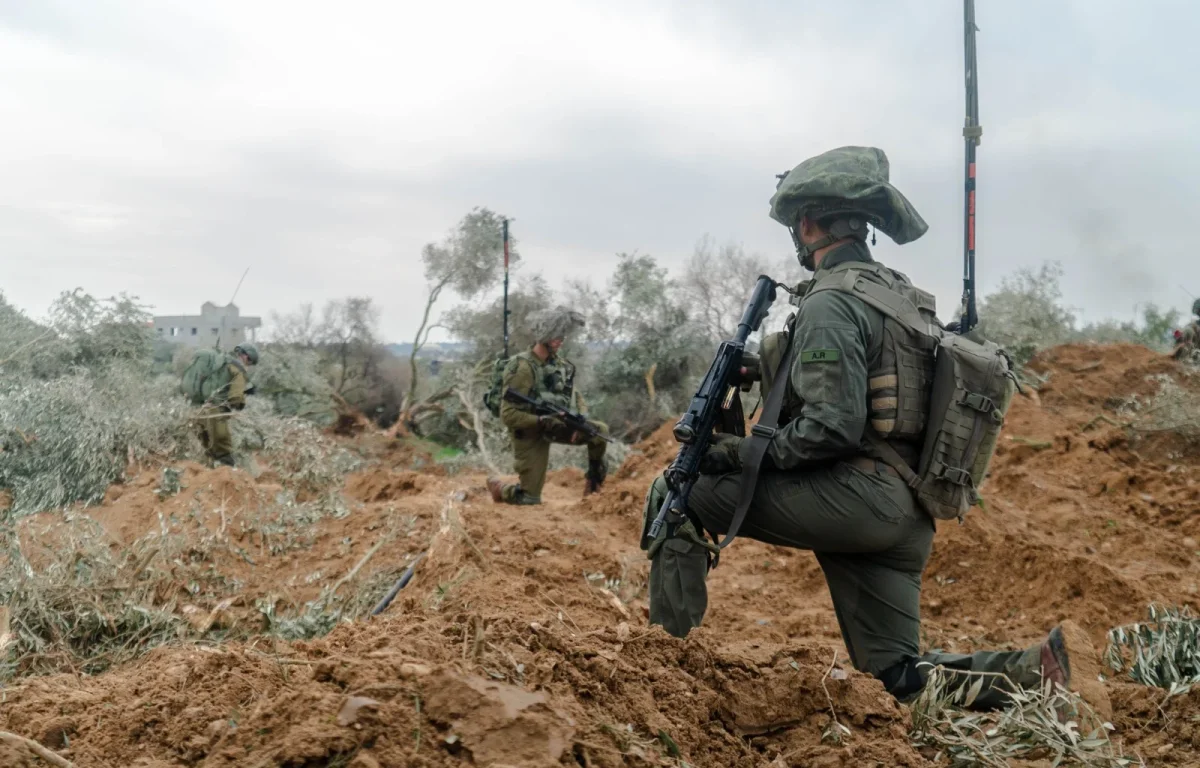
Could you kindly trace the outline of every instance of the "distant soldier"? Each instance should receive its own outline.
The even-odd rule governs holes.
[[[260,359],[256,345],[245,343],[235,347],[230,356],[213,349],[200,349],[183,376],[182,388],[195,404],[202,406],[197,417],[201,442],[212,463],[220,465],[235,466],[232,437],[229,420],[232,412],[244,409],[247,395],[254,389],[248,386],[247,366],[256,365]]]
[[[1197,317],[1181,330],[1175,330],[1175,338],[1176,344],[1172,354],[1173,358],[1179,360],[1195,360],[1200,349],[1200,299],[1196,299],[1192,306],[1192,314]]]
[[[505,484],[496,477],[488,477],[487,486],[495,503],[522,504],[539,504],[548,466],[550,445],[556,443],[587,446],[589,463],[586,475],[585,495],[598,491],[606,476],[605,462],[606,442],[602,437],[590,438],[570,428],[555,416],[537,416],[524,406],[504,400],[500,407],[500,419],[511,433],[514,455],[514,467],[519,477],[518,484]],[[523,395],[572,411],[583,411],[586,407],[574,389],[575,365],[557,355],[567,335],[584,324],[583,317],[565,306],[536,314],[531,323],[535,342],[531,348],[512,357],[504,370],[501,393],[510,388]],[[589,420],[591,424],[607,435],[607,425]]]

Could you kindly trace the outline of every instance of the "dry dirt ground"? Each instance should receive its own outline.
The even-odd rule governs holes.
[[[139,563],[130,578],[164,578],[163,602],[227,641],[174,643],[94,676],[67,673],[19,678],[0,691],[0,728],[37,740],[81,766],[604,766],[680,764],[695,766],[935,766],[907,740],[911,716],[873,680],[850,669],[820,570],[811,554],[738,540],[710,577],[710,610],[703,629],[680,641],[647,626],[646,562],[637,542],[645,487],[675,451],[668,425],[642,444],[597,496],[582,499],[583,475],[570,469],[553,474],[541,508],[493,506],[478,474],[447,474],[431,463],[414,471],[411,452],[385,452],[383,463],[346,479],[347,513],[285,530],[264,523],[261,512],[282,489],[269,475],[187,466],[181,493],[159,500],[155,470],[114,488],[105,504],[89,511],[117,547],[148,536],[186,533],[204,545],[151,568]],[[963,524],[940,524],[922,600],[927,645],[952,650],[1019,647],[1035,641],[1063,617],[1075,618],[1100,645],[1108,628],[1141,619],[1150,601],[1196,606],[1200,571],[1200,450],[1168,432],[1134,435],[1114,425],[1122,400],[1155,393],[1162,375],[1200,392],[1180,366],[1139,347],[1068,346],[1046,352],[1033,366],[1050,380],[1014,405],[984,499]],[[1118,745],[1154,765],[1200,765],[1200,692],[1162,702],[1164,692],[1110,680]],[[263,634],[264,608],[297,607],[339,584],[339,594],[372,603],[421,551],[415,577],[381,618],[342,623],[321,639],[288,642]],[[55,545],[55,517],[27,519],[21,532],[30,552]],[[42,766],[32,752],[0,743],[0,766]],[[218,601],[194,583],[197,563],[237,598]],[[852,732],[841,746],[820,741],[833,715]]]

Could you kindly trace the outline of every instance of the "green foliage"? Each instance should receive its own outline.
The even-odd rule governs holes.
[[[706,364],[712,347],[703,327],[697,324],[678,285],[651,255],[620,254],[617,268],[605,289],[598,290],[586,285],[576,285],[570,304],[586,314],[588,324],[586,329],[587,339],[597,345],[585,383],[594,414],[621,432],[637,437],[658,426],[663,418],[683,407]],[[655,398],[651,398],[647,377],[652,379]]]
[[[456,339],[469,344],[476,359],[493,359],[503,352],[503,296],[497,296],[483,305],[466,304],[458,306],[446,313],[442,323]],[[530,318],[535,313],[551,308],[554,303],[553,293],[541,275],[520,276],[510,287],[509,304],[510,354],[526,349],[533,343]]]
[[[62,507],[76,502],[95,503],[102,499],[108,486],[120,478],[127,463],[153,457],[165,459],[181,457],[194,446],[188,426],[189,407],[178,393],[178,381],[168,377],[147,378],[139,362],[129,366],[108,365],[98,373],[85,369],[50,380],[6,380],[0,386],[0,454],[0,487],[8,488],[13,496],[12,512],[22,514]]]
[[[1139,683],[1169,690],[1171,695],[1185,692],[1200,681],[1200,617],[1196,617],[1188,607],[1165,607],[1151,604],[1148,609],[1148,620],[1115,628],[1109,631],[1105,660],[1116,673],[1128,673],[1130,678]]]
[[[1116,768],[1141,764],[1118,754],[1107,734],[1114,729],[1111,723],[1103,723],[1077,695],[1047,682],[1040,690],[1018,689],[1003,676],[951,670],[938,666],[930,669],[926,685],[912,707],[913,728],[911,736],[916,744],[936,749],[938,754],[935,763],[953,766],[984,766],[1004,768],[1016,760],[1048,760],[1055,766],[1063,763]],[[989,677],[997,679],[1009,692],[1010,706],[998,711],[986,712],[963,711],[976,699]],[[1060,720],[1059,713],[1067,714],[1069,718]]]
[[[1020,268],[1014,274],[1003,279],[999,290],[983,298],[978,309],[980,319],[976,333],[999,344],[1007,350],[1018,366],[1025,366],[1038,350],[1068,341],[1074,333],[1075,315],[1061,305],[1062,295],[1060,284],[1063,271],[1058,262],[1044,264],[1036,271],[1030,268]]]
[[[1103,344],[1112,343],[1134,343],[1162,352],[1168,351],[1173,345],[1172,331],[1180,326],[1181,320],[1180,311],[1173,309],[1163,310],[1151,302],[1143,307],[1141,322],[1105,320],[1098,323],[1090,323],[1079,331],[1077,335],[1079,339]]]
[[[1165,310],[1152,303],[1143,306],[1140,322],[1107,320],[1077,328],[1075,315],[1062,304],[1061,279],[1064,273],[1058,262],[1044,263],[1039,269],[1022,268],[1002,280],[1000,288],[980,301],[978,334],[1005,347],[1018,366],[1023,366],[1041,349],[1070,342],[1121,343],[1139,344],[1161,352],[1171,347],[1171,332],[1180,323],[1180,313],[1174,309]]]
[[[409,368],[388,351],[378,338],[379,307],[368,297],[348,297],[327,302],[318,315],[311,304],[304,304],[288,314],[271,314],[275,341],[265,349],[254,378],[275,401],[281,413],[300,415],[322,425],[330,424],[336,417],[334,403],[339,399],[381,425],[394,424],[410,379]]]
[[[449,288],[465,299],[470,299],[494,285],[503,273],[503,253],[502,216],[486,208],[476,207],[461,219],[442,242],[427,244],[422,251],[426,279],[432,286]],[[516,248],[516,239],[510,234],[510,265],[515,265],[520,258]]]

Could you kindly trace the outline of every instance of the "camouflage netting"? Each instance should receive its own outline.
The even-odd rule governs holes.
[[[841,213],[857,213],[865,217],[869,223],[892,238],[898,244],[904,244],[920,238],[929,229],[927,224],[909,201],[889,182],[889,163],[884,152],[878,148],[849,146],[832,150],[806,160],[797,166],[783,178],[770,202],[772,218],[789,227],[794,225],[802,214],[826,215]]]
[[[530,317],[531,330],[536,341],[544,343],[557,338],[565,338],[574,331],[585,326],[585,320],[582,314],[564,306],[560,305],[555,308],[534,313]]]

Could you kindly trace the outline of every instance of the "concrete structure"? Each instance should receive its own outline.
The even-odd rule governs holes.
[[[219,306],[207,301],[202,307],[200,316],[157,316],[153,318],[154,331],[158,339],[199,347],[211,346],[220,340],[220,348],[227,351],[243,341],[255,341],[256,329],[262,326],[261,317],[241,316],[238,307],[234,304]]]

